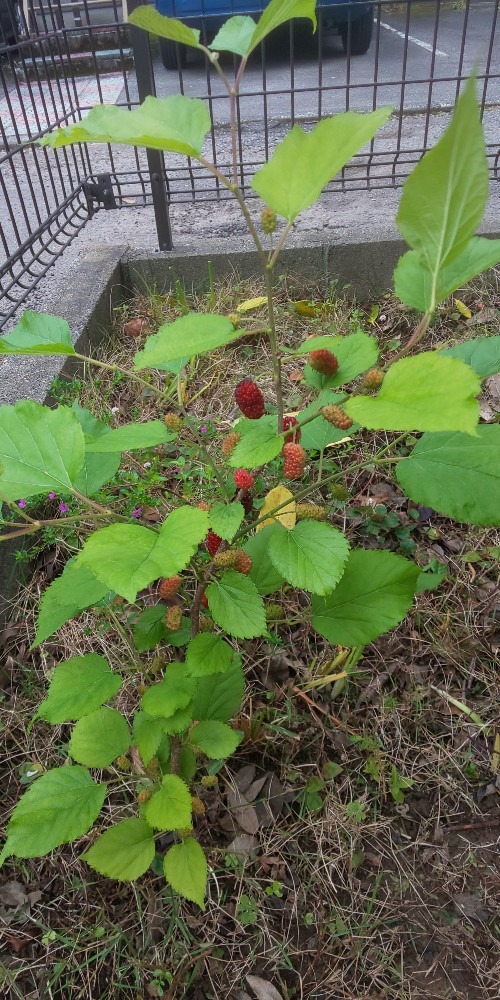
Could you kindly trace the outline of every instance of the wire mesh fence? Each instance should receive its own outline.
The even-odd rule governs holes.
[[[160,248],[172,248],[168,209],[173,204],[206,202],[227,197],[227,191],[196,162],[170,154],[119,147],[78,145],[48,152],[35,144],[37,139],[57,126],[82,120],[94,104],[104,102],[133,108],[147,95],[167,96],[179,92],[206,100],[212,122],[206,152],[221,171],[228,171],[231,158],[228,94],[202,53],[152,40],[138,29],[126,25],[126,12],[118,0],[0,0],[0,327],[5,324],[41,278],[97,211],[154,204]],[[306,129],[327,115],[349,110],[368,111],[391,103],[395,113],[366,150],[354,158],[329,186],[330,194],[398,186],[444,129],[462,82],[475,66],[492,179],[500,177],[500,37],[497,0],[481,2],[432,0],[391,2],[371,0],[337,8],[332,31],[331,7],[318,7],[318,27],[315,35],[307,22],[294,21],[268,38],[250,60],[238,98],[238,174],[241,188],[251,196],[250,179],[291,125],[298,123]],[[244,0],[217,1],[215,17],[208,12],[210,0],[202,0],[201,39],[210,42],[222,15],[246,11]],[[189,0],[157,0],[169,3],[169,12],[182,18]],[[225,71],[232,73],[233,56],[220,57]],[[364,33],[360,33],[359,12],[365,10]]]

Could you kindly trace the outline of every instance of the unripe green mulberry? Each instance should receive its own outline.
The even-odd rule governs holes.
[[[267,621],[273,621],[277,620],[281,618],[283,614],[283,609],[281,605],[277,603],[271,603],[266,606],[265,612]]]
[[[235,567],[239,559],[239,550],[228,550],[223,552],[216,552],[213,558],[214,565],[220,568],[231,568]]]
[[[340,501],[346,501],[349,497],[349,492],[346,487],[341,484],[335,484],[330,487],[330,492],[331,496]]]
[[[145,772],[147,776],[151,778],[155,778],[159,775],[160,771],[160,767],[159,762],[157,757],[152,757],[148,763],[145,767]]]
[[[175,632],[179,630],[182,620],[182,608],[178,605],[174,605],[168,608],[164,621],[166,626],[170,631]]]
[[[206,789],[212,789],[218,787],[218,779],[216,775],[206,775],[201,777],[201,785]]]
[[[276,230],[277,220],[276,214],[272,208],[265,206],[261,213],[261,223],[262,229],[265,234],[272,234]]]
[[[178,433],[183,427],[183,422],[182,418],[178,415],[174,413],[168,412],[164,418],[164,422],[167,428],[173,432]]]
[[[327,517],[327,512],[324,507],[310,503],[300,503],[296,505],[296,515],[298,520],[310,519],[318,521],[325,521]]]
[[[118,769],[124,771],[131,771],[131,763],[129,759],[125,755],[121,755],[116,759],[115,764]]]
[[[213,630],[214,624],[213,620],[210,616],[206,615],[200,617],[199,626],[199,632],[210,632]]]

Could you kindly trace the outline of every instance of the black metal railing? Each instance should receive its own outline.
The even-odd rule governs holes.
[[[154,205],[159,247],[172,248],[169,214],[170,204],[207,202],[227,198],[226,190],[196,162],[170,154],[117,147],[79,145],[52,151],[39,148],[35,140],[57,126],[81,120],[94,103],[105,102],[132,108],[151,92],[160,96],[181,92],[206,100],[212,122],[206,150],[220,170],[230,170],[229,98],[203,54],[178,48],[166,53],[141,30],[124,25],[122,5],[114,0],[23,0],[0,0],[0,328],[5,325],[41,278],[98,210]],[[237,103],[238,125],[238,174],[241,187],[251,197],[250,178],[294,122],[307,128],[328,114],[346,110],[369,110],[392,103],[396,112],[363,153],[355,157],[328,187],[329,194],[398,186],[444,129],[463,80],[475,66],[491,176],[500,179],[500,36],[497,0],[482,2],[432,0],[393,2],[371,0],[374,36],[365,55],[355,55],[357,32],[353,6],[339,36],[331,33],[320,15],[315,36],[305,22],[292,22],[267,40],[250,60]],[[215,30],[212,16],[204,15],[201,34],[209,41]],[[222,56],[222,65],[231,73],[233,57]],[[228,10],[242,12],[237,0],[228,0]],[[129,0],[129,11],[138,2]]]

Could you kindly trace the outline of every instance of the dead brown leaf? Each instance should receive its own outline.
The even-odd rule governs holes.
[[[268,981],[257,976],[247,975],[246,978],[247,985],[254,991],[257,1000],[283,1000],[282,994],[278,992],[276,988]]]

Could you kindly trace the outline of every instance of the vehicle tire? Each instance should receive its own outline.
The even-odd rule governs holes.
[[[16,0],[13,4],[13,17],[16,35],[16,41],[20,41],[27,37],[27,31],[22,4]]]
[[[186,49],[184,45],[164,38],[159,38],[161,62],[166,70],[175,70],[186,65]]]
[[[371,44],[373,33],[373,13],[371,5],[369,11],[351,22],[350,39],[349,38],[349,27],[348,23],[341,25],[340,31],[344,51],[347,55],[349,42],[350,41],[350,54],[354,56],[366,54]]]

